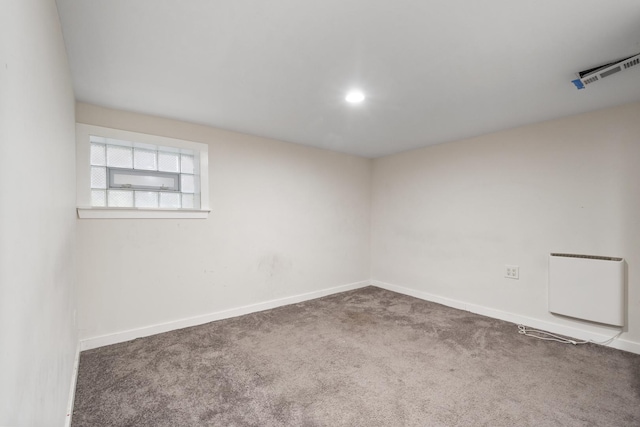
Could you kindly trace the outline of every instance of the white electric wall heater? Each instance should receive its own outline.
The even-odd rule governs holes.
[[[548,308],[550,312],[575,318],[606,324],[620,326],[624,326],[624,295],[625,273],[623,258],[583,255],[551,253],[549,259]]]
[[[579,89],[583,89],[588,85],[594,83],[619,72],[627,70],[632,67],[636,66],[640,64],[640,54],[636,54],[616,61],[576,73],[576,79],[571,82]]]

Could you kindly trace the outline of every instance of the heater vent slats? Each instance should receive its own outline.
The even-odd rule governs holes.
[[[598,256],[588,255],[570,254],[556,253],[552,253],[549,255],[556,257],[582,258],[589,259],[601,260],[614,261],[618,261],[618,262],[623,260],[623,258],[614,257]]]
[[[624,64],[624,68],[626,69],[639,64],[640,62],[640,58],[637,58]]]
[[[640,54],[624,58],[617,61],[605,64],[601,66],[588,69],[576,73],[577,79],[571,81],[578,89],[584,89],[586,85],[594,83],[625,70],[640,64]]]
[[[584,80],[584,84],[589,84],[595,82],[599,80],[598,76],[594,76]]]

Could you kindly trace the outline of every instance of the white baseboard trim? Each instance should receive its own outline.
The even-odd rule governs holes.
[[[271,300],[264,302],[243,306],[203,315],[143,327],[80,340],[80,350],[82,351],[123,342],[139,338],[188,327],[195,326],[215,321],[239,316],[314,299],[334,294],[365,287],[371,284],[369,280],[358,282],[297,295]]]
[[[71,381],[66,415],[65,420],[65,427],[71,427],[74,404],[79,365],[81,347],[78,341],[74,358],[74,362]]]
[[[520,315],[458,300],[448,298],[405,287],[374,280],[371,280],[371,285],[384,289],[462,310],[518,324],[522,324],[530,327],[547,331],[558,334],[567,336],[581,340],[592,340],[598,342],[603,342],[611,338],[613,334],[607,335],[586,330]],[[640,354],[640,343],[618,338],[606,346],[638,354]]]

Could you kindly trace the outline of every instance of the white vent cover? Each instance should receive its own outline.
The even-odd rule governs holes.
[[[624,289],[625,275],[623,258],[567,254],[551,253],[549,259],[549,274],[548,303],[550,312],[590,321],[606,324],[620,326],[624,326]]]
[[[578,78],[572,81],[578,89],[584,89],[588,85],[603,79],[619,72],[624,71],[632,67],[640,64],[640,54],[638,54],[633,56],[626,58],[607,64],[597,67],[582,71],[575,74]]]

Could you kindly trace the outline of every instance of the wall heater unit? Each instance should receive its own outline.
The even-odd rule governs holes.
[[[569,254],[551,253],[549,259],[548,308],[550,312],[590,321],[606,324],[620,326],[624,326],[624,299],[625,271],[623,258]]]
[[[621,59],[611,63],[606,64],[576,73],[577,79],[571,81],[578,89],[583,89],[588,85],[594,83],[619,72],[627,70],[632,67],[640,64],[640,54],[636,54],[636,55]]]

